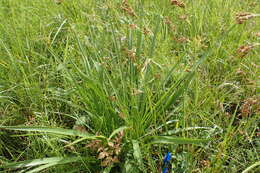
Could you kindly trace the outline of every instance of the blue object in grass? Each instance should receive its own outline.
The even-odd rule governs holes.
[[[168,161],[169,163],[171,159],[171,153],[169,151],[165,156],[163,162],[165,165]]]
[[[163,173],[168,173],[168,167],[166,167],[163,169]]]
[[[161,173],[168,173],[168,166],[170,162],[171,158],[171,154],[169,151],[165,156],[163,162],[163,172]]]

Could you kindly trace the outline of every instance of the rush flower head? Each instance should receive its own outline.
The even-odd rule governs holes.
[[[254,44],[248,45],[244,45],[240,46],[237,50],[237,54],[241,57],[243,57],[249,53],[252,49],[258,46],[260,46],[260,43],[256,43]]]
[[[253,47],[252,45],[243,45],[239,47],[237,51],[237,53],[241,56],[239,57],[243,57],[249,53]]]
[[[136,17],[135,11],[133,9],[128,2],[128,0],[125,0],[122,2],[121,9],[131,16]]]
[[[185,6],[184,2],[183,2],[179,0],[171,0],[171,4],[182,8],[185,8]]]
[[[236,15],[236,20],[238,24],[241,24],[250,19],[256,17],[260,16],[260,14],[254,14],[246,12],[242,12],[237,14]]]

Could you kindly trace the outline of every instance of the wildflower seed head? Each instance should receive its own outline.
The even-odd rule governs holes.
[[[236,21],[238,24],[242,24],[246,21],[254,17],[254,15],[250,13],[246,12],[243,12],[236,14]]]
[[[171,4],[177,6],[181,8],[185,8],[185,3],[179,0],[171,0]]]

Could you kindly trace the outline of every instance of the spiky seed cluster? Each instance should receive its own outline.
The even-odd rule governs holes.
[[[97,152],[98,154],[98,159],[101,160],[101,166],[105,167],[110,165],[114,163],[118,163],[119,162],[119,158],[118,158],[121,152],[121,149],[122,139],[124,135],[123,131],[122,131],[118,133],[118,134],[115,138],[110,141],[106,143],[100,140],[94,140],[85,146],[93,151]]]
[[[238,24],[241,24],[250,19],[254,17],[254,15],[250,13],[246,12],[244,12],[236,14],[236,20]]]
[[[254,48],[258,46],[260,46],[260,43],[252,43],[254,44],[247,45],[243,45],[238,48],[237,52],[240,57],[244,57],[246,55]]]
[[[128,0],[124,0],[121,5],[121,9],[131,16],[136,17],[136,15],[132,7],[129,5]]]
[[[179,38],[173,38],[179,43],[185,43],[191,41],[187,38],[185,37],[181,37]]]
[[[185,8],[185,3],[179,0],[171,0],[171,4],[182,8]]]
[[[136,62],[136,50],[134,49],[130,50],[126,48],[123,48],[123,50],[127,58],[133,62]]]
[[[253,46],[251,45],[243,45],[239,47],[237,51],[237,52],[240,57],[244,57],[245,56],[252,50]]]
[[[169,27],[172,32],[174,32],[176,30],[176,26],[174,25],[169,17],[165,17],[164,19],[164,23]]]
[[[249,98],[245,100],[241,107],[240,112],[241,110],[241,115],[244,117],[248,117],[250,115],[255,112],[258,112],[259,114],[260,110],[259,106],[260,101],[260,97],[258,98]]]
[[[148,35],[151,34],[151,30],[149,28],[145,27],[143,29],[143,33],[144,35]]]

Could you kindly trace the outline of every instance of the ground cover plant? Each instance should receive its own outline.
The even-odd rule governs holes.
[[[0,172],[124,172],[128,173],[149,172],[217,172],[260,172],[259,115],[260,111],[259,80],[260,26],[260,1],[253,0],[112,0],[0,0]]]

